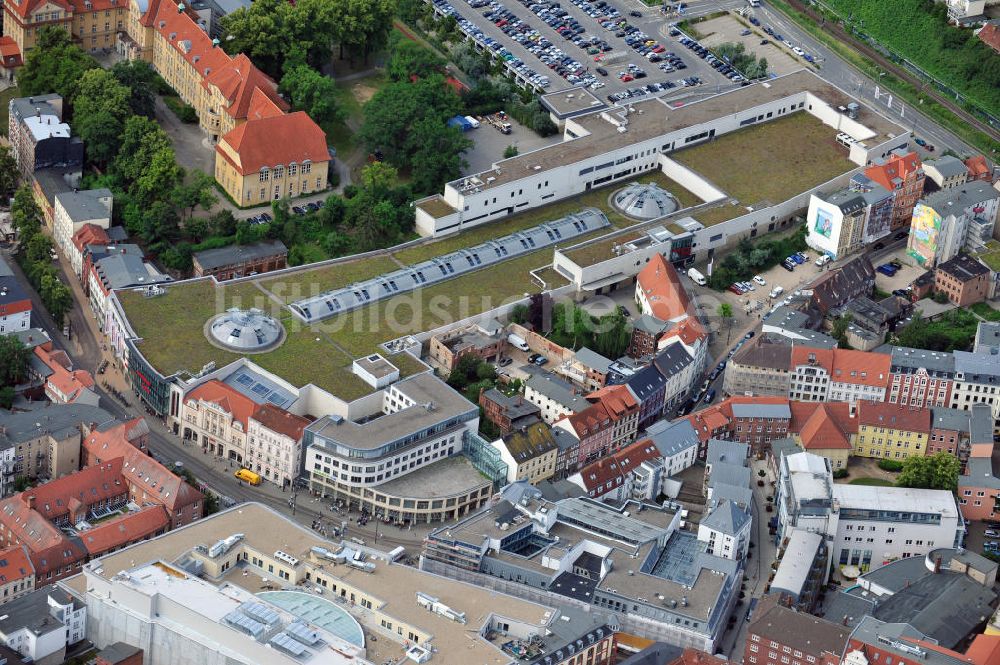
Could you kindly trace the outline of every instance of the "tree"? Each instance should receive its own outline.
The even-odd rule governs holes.
[[[79,83],[86,71],[100,68],[99,64],[72,41],[68,33],[60,28],[47,26],[39,29],[35,47],[28,51],[26,61],[18,74],[20,96],[31,96],[54,93],[61,95],[68,104],[73,105]]]
[[[222,18],[222,28],[226,51],[232,53],[244,53],[259,68],[277,81],[280,77],[290,45],[297,44],[306,48],[299,38],[303,38],[307,44],[312,42],[306,35],[296,34],[295,27],[292,16],[297,6],[283,0],[256,0],[247,7],[238,9]]]
[[[630,326],[621,311],[617,310],[613,313],[602,317],[598,325],[598,332],[594,335],[593,350],[606,358],[618,358],[623,355],[627,348],[630,338]]]
[[[31,189],[27,185],[23,185],[15,193],[11,209],[12,222],[19,236],[21,243],[26,243],[39,232],[41,225],[42,213],[34,199]]]
[[[853,319],[852,315],[848,314],[844,314],[836,319],[833,324],[832,335],[838,342],[838,348],[847,349],[851,348],[847,338],[847,331]]]
[[[391,27],[395,6],[394,0],[342,0],[332,5],[335,23],[339,28],[338,39],[341,49],[341,59],[346,49],[351,61],[359,54],[367,61],[368,55],[379,50],[386,45]],[[317,3],[321,0],[311,0]]]
[[[25,379],[27,367],[32,352],[14,335],[0,336],[0,386],[13,386],[21,383]]]
[[[385,198],[388,192],[393,189],[398,179],[398,170],[389,164],[384,162],[374,162],[367,165],[362,169],[361,178],[362,187],[373,197],[379,199]]]
[[[131,116],[125,123],[119,152],[111,168],[123,181],[128,188],[141,177],[151,165],[154,155],[164,150],[173,150],[169,136],[151,119],[143,116]]]
[[[733,319],[733,309],[731,303],[720,303],[717,308],[717,313],[720,317],[727,328],[727,345],[729,342],[729,338],[731,334]]]
[[[517,304],[512,310],[510,316],[510,322],[522,325],[528,322],[529,310],[528,306],[524,304]]]
[[[386,71],[391,80],[409,82],[412,77],[422,78],[431,74],[440,73],[445,63],[443,59],[435,53],[414,41],[404,37],[393,39],[392,54],[386,66]]]
[[[417,137],[414,128],[420,122],[437,124],[444,128],[447,118],[457,114],[461,108],[460,98],[445,84],[443,77],[435,75],[413,82],[395,82],[387,85],[374,95],[364,108],[364,119],[359,132],[360,138],[370,151],[380,150],[386,160],[401,169],[411,167],[414,154],[421,146],[419,141],[435,137],[433,133]]]
[[[74,103],[74,128],[83,140],[89,159],[100,164],[106,164],[119,152],[126,121],[133,113],[129,104],[131,92],[127,87],[118,82],[111,72],[101,69],[96,69],[85,72],[80,82],[76,99]]]
[[[153,118],[155,110],[155,93],[160,82],[159,77],[148,62],[141,60],[125,60],[117,63],[111,68],[110,72],[119,83],[130,90],[129,106],[133,114]]]
[[[136,181],[133,188],[133,192],[141,202],[149,203],[155,200],[165,192],[171,192],[182,180],[184,175],[183,170],[176,162],[175,155],[172,148],[163,148],[153,154],[149,165]]]
[[[518,155],[519,153],[517,146],[513,145],[508,145],[505,149],[503,155],[505,159],[514,157]]]
[[[214,183],[212,177],[201,171],[195,170],[190,172],[186,180],[177,182],[170,193],[170,200],[181,212],[181,220],[191,217],[197,207],[207,210],[218,201],[214,193]]]
[[[344,114],[337,102],[337,91],[332,79],[306,65],[299,65],[287,71],[281,79],[279,90],[288,97],[293,109],[304,111],[318,124],[325,125],[341,120]]]
[[[466,163],[461,154],[474,145],[461,131],[442,122],[438,118],[428,117],[416,122],[413,126],[409,141],[410,163],[414,166],[411,183],[414,190],[419,193],[432,193],[440,191],[446,183],[459,177]]]
[[[5,146],[0,146],[0,199],[6,201],[13,195],[17,188],[18,180],[18,168],[16,160],[13,156],[10,148]]]
[[[907,458],[903,463],[903,468],[897,480],[897,485],[901,487],[945,490],[953,492],[957,491],[960,462],[954,455],[946,452],[939,452],[931,456],[916,456]]]
[[[59,280],[53,269],[48,265],[49,272],[43,275],[40,284],[39,293],[45,306],[57,324],[62,325],[66,315],[73,306],[73,297],[69,288]]]
[[[13,386],[5,386],[0,389],[0,408],[10,409],[12,407],[16,394]]]

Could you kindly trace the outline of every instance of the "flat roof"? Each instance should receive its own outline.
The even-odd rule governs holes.
[[[376,490],[389,496],[428,499],[449,497],[468,492],[476,488],[491,484],[491,481],[474,468],[470,460],[461,454],[443,458],[431,464],[377,486]]]
[[[193,255],[193,259],[203,270],[210,270],[251,261],[263,259],[278,255],[287,255],[287,248],[281,241],[276,239],[262,241],[246,245],[234,245],[197,252]]]
[[[361,589],[378,599],[383,612],[418,627],[434,636],[432,644],[438,650],[433,661],[455,665],[495,662],[501,654],[495,647],[477,638],[474,632],[492,614],[533,625],[545,626],[555,614],[554,609],[477,586],[442,577],[403,565],[377,564],[371,573],[345,566],[325,566],[323,574]],[[198,546],[207,546],[237,533],[244,533],[244,544],[261,552],[283,551],[301,560],[308,560],[312,546],[335,550],[336,544],[295,523],[260,503],[245,503],[98,559],[87,565],[100,568],[102,577],[110,578],[120,572],[135,567],[135,562],[176,561]],[[416,592],[429,593],[453,609],[467,612],[467,623],[463,625],[423,608],[416,603]],[[230,568],[226,581],[254,592],[259,590],[260,579],[244,578],[241,566]],[[365,623],[365,613],[355,613],[355,617]]]
[[[608,104],[585,87],[574,87],[544,94],[539,97],[542,105],[559,118],[563,119],[590,112],[606,109]]]
[[[803,589],[811,571],[817,553],[822,543],[822,536],[802,529],[794,528],[792,532],[776,573],[771,583],[771,590],[778,589],[798,595]]]
[[[106,188],[99,189],[58,193],[55,197],[56,202],[66,211],[72,221],[76,223],[99,219],[111,219],[111,200],[113,196],[112,192]],[[102,199],[107,200],[106,204]]]
[[[680,130],[739,112],[802,92],[808,92],[820,98],[834,108],[856,100],[846,93],[826,82],[810,71],[802,69],[766,82],[739,88],[678,107],[673,107],[659,98],[630,103],[635,112],[628,115],[628,131],[619,133],[617,125],[603,118],[600,112],[573,118],[588,134],[497,162],[497,168],[465,177],[478,177],[483,183],[476,186],[484,190],[513,182],[534,173],[537,167],[548,169],[571,164]],[[858,121],[879,135],[888,137],[903,134],[903,129],[861,103],[861,114]],[[625,109],[613,109],[606,113],[622,114]],[[463,178],[449,183],[458,188]]]
[[[841,510],[848,508],[853,509],[927,513],[940,514],[944,517],[957,518],[958,513],[954,497],[950,491],[894,487],[880,487],[856,485],[834,484],[833,489],[833,496],[840,504]]]
[[[472,413],[478,414],[477,407],[444,382],[432,375],[424,373],[411,377],[394,384],[395,388],[415,403],[392,413],[379,416],[360,424],[337,416],[327,416],[311,424],[307,429],[316,435],[316,444],[321,446],[327,441],[361,450],[377,449],[387,443],[460,416]]]

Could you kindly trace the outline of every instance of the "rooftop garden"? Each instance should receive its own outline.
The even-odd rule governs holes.
[[[671,157],[697,172],[744,205],[753,205],[765,202],[777,204],[857,167],[847,157],[845,149],[836,143],[834,130],[807,113],[799,112],[791,115],[727,134],[706,143],[674,153]]]

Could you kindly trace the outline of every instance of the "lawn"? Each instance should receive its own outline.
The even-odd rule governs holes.
[[[620,244],[636,239],[636,235],[626,234],[607,239],[597,241],[574,250],[565,253],[566,256],[580,266],[590,266],[613,257],[613,249],[615,245]]]
[[[204,325],[214,314],[233,306],[267,306],[267,299],[252,282],[231,287],[221,286],[214,289],[210,279],[168,286],[166,294],[152,298],[128,290],[118,295],[138,336],[144,339],[139,348],[150,363],[165,375],[184,370],[194,373],[210,361],[222,366],[241,356],[215,347],[204,336]],[[275,303],[266,309],[281,319],[287,335],[283,344],[272,351],[248,356],[258,365],[283,377],[298,386],[312,383],[346,400],[355,399],[371,392],[370,387],[349,371],[353,356],[333,342],[319,325],[305,326]],[[408,357],[397,362],[404,376],[423,370],[422,364]],[[358,340],[356,356],[375,351],[375,342],[365,336]],[[391,356],[393,363],[399,356]]]
[[[9,102],[18,96],[19,92],[18,87],[12,87],[0,92],[0,135],[7,136],[9,119]]]
[[[851,479],[848,484],[855,485],[871,486],[882,487],[895,487],[894,482],[880,478],[866,477]]]
[[[855,168],[854,164],[847,159],[844,149],[836,143],[834,131],[806,112],[798,112],[789,116],[724,135],[710,142],[672,154],[671,158],[693,169],[744,205],[777,204]]]
[[[982,252],[976,256],[981,260],[992,270],[996,272],[1000,272],[1000,242],[993,240],[987,242],[988,251]]]
[[[979,302],[974,304],[970,307],[971,311],[986,320],[993,322],[1000,321],[1000,312],[985,302]]]
[[[331,339],[351,354],[360,355],[367,352],[374,345],[409,334],[430,330],[484,312],[529,293],[540,292],[540,287],[532,278],[529,271],[550,265],[553,251],[550,247],[406,294],[397,296],[322,322],[319,326],[328,333]],[[581,239],[596,237],[603,232],[596,232]]]
[[[549,221],[555,220],[588,207],[598,208],[604,212],[613,226],[617,228],[625,228],[641,223],[645,220],[633,220],[615,211],[608,202],[609,196],[615,191],[632,182],[655,182],[675,196],[683,209],[703,202],[699,198],[676,182],[666,177],[662,172],[656,171],[594,190],[512,216],[501,221],[486,224],[454,235],[396,252],[395,257],[405,264],[413,264],[449,252],[468,247]],[[574,244],[581,240],[574,239]]]

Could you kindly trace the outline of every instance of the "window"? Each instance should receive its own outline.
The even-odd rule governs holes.
[[[288,167],[288,176],[292,176],[296,175],[297,171],[297,164],[295,163],[291,163]]]
[[[265,167],[260,170],[259,176],[259,182],[266,182],[269,178],[269,170]]]
[[[276,179],[282,178],[284,175],[284,167],[280,165],[274,167],[274,173],[273,177]]]

